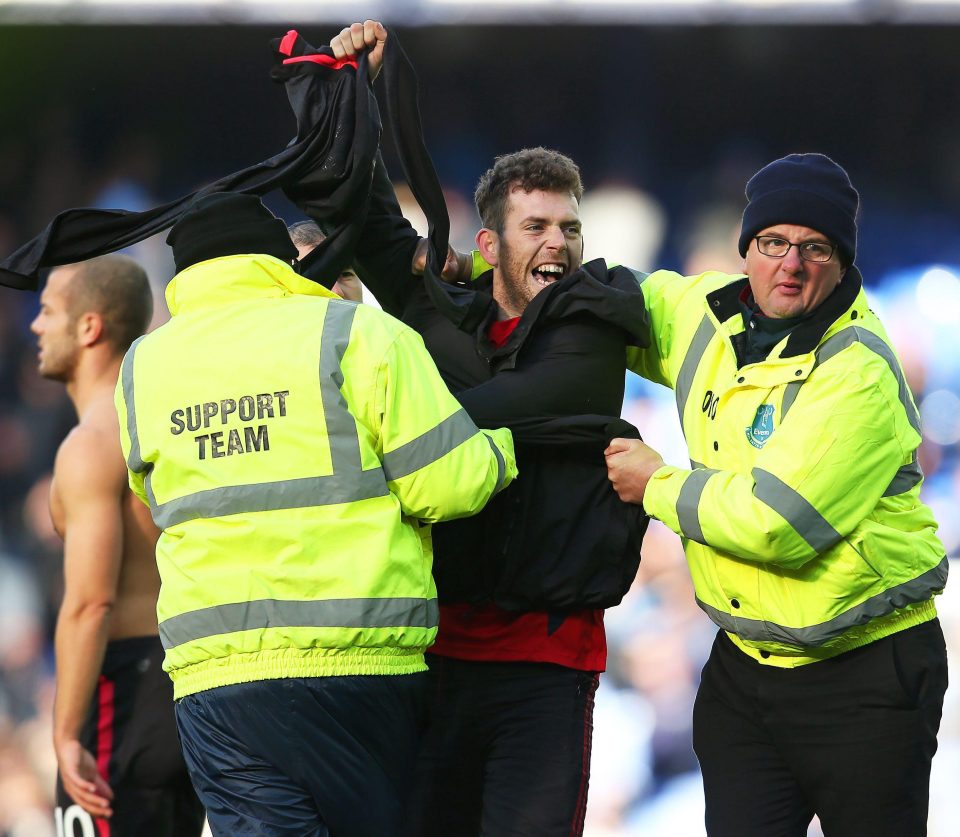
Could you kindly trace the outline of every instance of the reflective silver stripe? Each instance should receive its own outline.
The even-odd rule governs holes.
[[[387,480],[397,480],[433,463],[476,435],[480,431],[462,408],[427,432],[383,456],[383,470]]]
[[[146,335],[142,335],[132,343],[125,356],[122,363],[121,374],[122,390],[127,416],[127,431],[130,442],[130,451],[127,458],[127,467],[133,472],[138,474],[148,470],[150,466],[143,462],[141,455],[141,449],[137,430],[135,400],[134,395],[134,355],[139,344]]]
[[[911,396],[909,388],[893,350],[878,336],[864,329],[852,326],[844,329],[823,343],[817,351],[817,365],[826,361],[854,343],[860,343],[881,357],[886,362],[897,381],[899,389],[899,399],[905,410],[910,424],[918,434],[922,433],[919,414]]]
[[[882,496],[886,497],[893,496],[907,492],[922,481],[924,476],[915,453],[913,461],[903,466],[898,470],[890,484],[884,492]]]
[[[757,498],[782,516],[804,540],[818,553],[825,551],[841,540],[841,536],[819,512],[819,511],[796,491],[773,474],[755,467],[751,473],[755,481],[754,494]]]
[[[360,442],[355,420],[349,410],[341,391],[343,380],[341,362],[348,346],[353,322],[356,312],[356,305],[328,304],[324,319],[321,341],[319,372],[325,424],[330,446],[332,470],[335,474],[351,474],[361,470]]]
[[[498,471],[494,494],[498,493],[503,486],[506,475],[506,470],[505,461],[502,453],[492,438],[488,435],[484,434],[497,461]]]
[[[804,381],[792,381],[786,385],[781,406],[781,424],[787,413],[792,406]],[[813,368],[816,368],[816,361]]]
[[[151,516],[154,517],[154,523],[160,528],[156,521],[155,515],[158,505],[155,495],[152,488],[152,477],[153,473],[152,463],[144,478],[144,489],[147,496],[147,500],[151,511]]]
[[[147,473],[145,485],[155,524],[162,530],[193,519],[345,503],[385,496],[389,493],[381,468],[362,470],[359,437],[355,421],[347,406],[340,389],[343,382],[341,360],[347,348],[356,305],[329,305],[323,322],[319,368],[321,394],[334,474],[327,475],[221,487],[195,492],[158,505]],[[132,362],[128,371],[124,366],[124,374],[129,373],[130,402],[133,388]],[[124,377],[125,393],[129,382]],[[145,470],[151,465],[140,463]]]
[[[832,358],[844,349],[855,343],[860,343],[881,357],[888,365],[898,383],[899,397],[911,425],[917,433],[921,433],[920,417],[911,397],[909,388],[893,350],[880,337],[860,327],[850,326],[826,340],[816,351],[816,358],[811,373],[821,364]],[[781,423],[796,398],[804,381],[793,381],[786,386],[781,409]]]
[[[439,607],[436,599],[402,598],[365,598],[303,601],[268,599],[219,605],[179,614],[160,623],[159,630],[163,646],[166,650],[207,637],[242,631],[289,627],[381,628],[400,627],[436,628],[439,622]]]
[[[153,507],[153,518],[158,528],[167,528],[193,519],[218,517],[237,514],[339,504],[385,496],[390,493],[380,469],[366,471],[343,473],[262,483],[220,487],[193,493]]]
[[[159,525],[156,521],[157,504],[152,487],[152,477],[153,465],[143,461],[137,428],[136,415],[134,372],[134,355],[139,344],[146,335],[141,335],[131,345],[123,360],[120,376],[122,390],[127,417],[126,423],[128,436],[130,440],[130,451],[127,458],[127,467],[131,472],[144,475],[144,489],[155,525]]]
[[[766,620],[744,619],[719,610],[698,599],[697,603],[716,625],[746,640],[761,642],[777,642],[801,648],[816,648],[841,635],[851,628],[866,624],[874,619],[885,616],[909,605],[927,601],[935,594],[943,590],[948,576],[949,560],[945,556],[939,564],[915,578],[890,588],[851,608],[831,619],[818,625],[806,627],[787,627]]]
[[[691,469],[701,469],[706,467],[705,465],[690,458]]]
[[[676,508],[680,530],[684,536],[701,544],[706,544],[699,520],[698,512],[700,499],[707,482],[717,471],[713,469],[696,469],[685,480],[678,497]]]
[[[901,369],[891,348],[878,336],[861,328],[852,326],[847,328],[825,341],[816,351],[816,358],[811,374],[819,365],[835,356],[844,349],[855,343],[860,343],[884,359],[897,381],[900,401],[911,425],[917,433],[921,433],[920,417],[910,394],[909,388]],[[883,494],[884,498],[907,492],[923,480],[923,474],[914,452],[913,462],[901,467]],[[781,411],[781,423],[796,398],[804,381],[795,381],[786,385]]]
[[[642,272],[632,268],[627,268],[633,275],[639,285],[641,285],[648,278],[650,274]]]
[[[685,405],[690,394],[697,369],[709,343],[715,332],[714,327],[708,315],[704,315],[684,358],[676,383],[675,390],[677,404],[681,425],[683,425]]]

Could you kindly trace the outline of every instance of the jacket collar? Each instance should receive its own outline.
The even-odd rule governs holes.
[[[175,275],[166,287],[165,296],[171,316],[201,307],[207,307],[255,298],[301,295],[339,299],[337,295],[318,284],[298,274],[288,265],[274,257],[263,254],[244,255],[222,257],[197,263]]]
[[[805,355],[817,347],[830,327],[842,317],[853,305],[862,288],[862,277],[857,266],[851,266],[847,270],[842,281],[834,292],[814,311],[812,316],[800,323],[790,334],[779,356],[783,358]],[[709,307],[718,321],[723,322],[735,315],[740,316],[739,300],[748,283],[748,277],[743,277],[708,294],[706,298]]]
[[[624,330],[627,344],[642,347],[650,346],[649,317],[644,304],[638,276],[631,270],[621,267],[608,268],[604,259],[595,259],[583,264],[578,270],[545,288],[534,296],[523,312],[517,325],[504,345],[497,348],[487,339],[487,331],[497,312],[497,307],[492,298],[492,270],[485,272],[475,282],[475,295],[489,300],[484,318],[476,329],[477,351],[485,359],[514,356],[536,323],[546,323],[584,313]]]

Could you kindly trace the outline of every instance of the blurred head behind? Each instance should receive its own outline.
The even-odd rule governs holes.
[[[738,249],[745,260],[745,268],[756,305],[764,316],[780,319],[806,316],[818,308],[839,285],[856,256],[858,196],[845,170],[827,156],[815,153],[789,155],[766,165],[749,180],[746,187],[747,206],[744,210]]]
[[[297,251],[297,258],[301,260],[325,239],[326,235],[314,221],[305,220],[293,223],[287,228],[289,236]],[[344,299],[358,302],[362,302],[362,290],[360,282],[356,274],[352,268],[347,268],[340,273],[331,289]]]
[[[40,374],[50,379],[71,382],[84,351],[96,351],[110,358],[121,358],[134,340],[145,332],[151,320],[153,311],[153,295],[146,273],[136,261],[122,254],[109,254],[83,262],[56,267],[50,273],[40,299],[40,311],[31,324],[31,330],[38,336],[39,351],[38,360]]]

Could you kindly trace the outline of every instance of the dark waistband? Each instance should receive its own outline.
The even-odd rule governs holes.
[[[128,666],[141,660],[148,659],[163,661],[164,652],[158,635],[150,635],[117,639],[109,641],[106,647],[102,673],[109,676],[111,672]]]

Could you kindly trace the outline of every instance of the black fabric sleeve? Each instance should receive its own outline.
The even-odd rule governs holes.
[[[356,246],[353,266],[362,283],[369,289],[383,309],[399,318],[414,287],[423,279],[410,273],[415,250],[420,238],[402,213],[382,158],[379,151],[376,158],[367,217]]]
[[[337,62],[330,47],[314,48],[293,31],[272,42],[274,53],[273,79],[283,83],[297,122],[297,134],[284,150],[262,162],[213,181],[198,191],[141,212],[113,209],[74,208],[60,212],[40,234],[0,262],[0,284],[19,289],[37,290],[41,268],[81,261],[126,247],[172,226],[197,198],[220,191],[262,195],[283,186],[296,204],[304,171],[317,173],[309,185],[313,201],[325,200],[327,206],[334,207],[340,219],[337,229],[328,233],[324,258],[314,260],[318,273],[337,276],[353,248],[369,185],[369,174],[379,138],[379,114],[367,81],[368,58],[361,54],[356,71]]]

